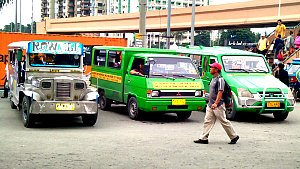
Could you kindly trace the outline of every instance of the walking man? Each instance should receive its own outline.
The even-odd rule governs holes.
[[[213,127],[217,119],[219,120],[222,126],[231,140],[228,144],[234,144],[238,141],[239,137],[236,133],[230,121],[226,119],[225,110],[226,110],[225,106],[224,101],[222,98],[222,94],[224,90],[225,83],[224,79],[220,76],[220,74],[222,67],[220,64],[215,62],[216,63],[210,64],[210,72],[213,76],[214,77],[211,82],[210,85],[209,102],[207,106],[203,129],[202,133],[199,139],[194,141],[196,143],[204,144],[208,144],[208,138],[209,134]],[[218,92],[215,91],[217,88]],[[218,87],[215,86],[218,85]]]
[[[286,27],[283,23],[282,25],[282,21],[283,20],[279,19],[277,21],[278,24],[275,29],[275,37],[278,37],[278,35],[282,35],[281,36],[283,39],[285,36]]]

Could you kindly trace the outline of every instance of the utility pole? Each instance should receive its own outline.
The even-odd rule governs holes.
[[[19,32],[22,32],[22,28],[21,19],[21,8],[22,10],[21,4],[21,0],[20,1],[20,28]]]
[[[138,1],[140,2],[140,13],[139,28],[139,34],[143,35],[142,36],[142,47],[146,48],[147,47],[147,43],[146,26],[145,28],[146,24],[146,12],[147,0],[142,0]]]
[[[33,32],[33,0],[32,1],[32,10],[31,23],[31,35]]]
[[[192,13],[191,28],[191,39],[190,46],[194,46],[194,33],[195,19],[195,0],[193,0],[192,3]]]
[[[167,27],[167,49],[170,49],[170,33],[171,35],[170,31],[171,33],[170,29],[171,17],[171,0],[168,0],[168,12]]]
[[[15,0],[15,24],[14,31],[17,32],[17,8],[18,10],[17,1],[19,0]]]
[[[278,19],[282,19],[280,18],[281,16],[281,0],[279,0],[278,5]]]

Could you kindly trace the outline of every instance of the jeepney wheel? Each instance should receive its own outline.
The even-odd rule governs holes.
[[[276,120],[281,121],[285,120],[288,116],[289,112],[274,112],[273,115]]]
[[[23,99],[22,103],[22,107],[21,111],[22,111],[23,122],[25,127],[28,128],[33,127],[34,123],[35,123],[34,120],[34,114],[33,116],[30,112],[31,102],[30,97],[26,96],[24,96]]]
[[[190,111],[186,111],[188,112],[180,112],[176,113],[177,115],[177,119],[180,121],[185,121],[186,120],[191,116],[192,112]]]
[[[84,125],[87,126],[92,126],[96,123],[98,115],[98,113],[90,115],[82,115],[82,120]]]
[[[10,103],[11,109],[17,109],[17,107],[11,99],[10,98]]]
[[[236,106],[233,96],[231,100],[230,106],[226,107],[225,114],[226,114],[226,118],[229,120],[234,120],[236,116]]]
[[[107,99],[104,92],[102,92],[104,91],[100,92],[99,97],[100,95],[99,100],[100,109],[103,110],[109,110],[111,107],[111,100]]]
[[[128,102],[127,104],[127,108],[129,116],[131,119],[135,120],[139,119],[140,115],[140,111],[139,110],[137,101],[135,97],[131,97]]]

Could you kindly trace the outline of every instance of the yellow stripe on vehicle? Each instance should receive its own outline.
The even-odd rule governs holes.
[[[121,76],[117,76],[115,75],[109,74],[98,72],[92,72],[91,75],[91,77],[100,79],[113,82],[117,83],[121,83],[122,82],[122,78]]]

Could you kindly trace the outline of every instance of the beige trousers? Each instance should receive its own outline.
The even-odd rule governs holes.
[[[205,119],[204,121],[203,132],[201,136],[200,135],[200,139],[204,140],[208,140],[208,138],[209,134],[213,127],[216,121],[216,119],[218,119],[229,137],[231,139],[235,138],[237,135],[230,121],[226,119],[225,109],[226,111],[226,109],[224,104],[220,106],[214,109],[214,110],[207,106],[206,111]]]

